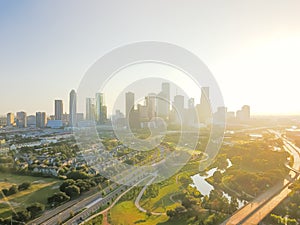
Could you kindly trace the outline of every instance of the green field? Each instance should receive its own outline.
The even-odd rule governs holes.
[[[0,191],[4,188],[8,188],[15,184],[18,185],[24,182],[30,182],[32,183],[31,187],[27,190],[19,192],[13,195],[4,198],[1,192],[0,207],[0,217],[4,218],[10,216],[13,210],[16,210],[24,208],[36,202],[44,204],[48,203],[47,202],[47,198],[54,194],[53,193],[57,192],[61,181],[51,178],[46,178],[27,176],[18,175],[0,172]]]
[[[168,216],[147,216],[145,213],[141,212],[137,209],[132,201],[125,201],[118,204],[112,208],[110,212],[111,214],[111,224],[114,225],[130,225],[134,224],[147,225],[162,224],[168,220]]]
[[[135,206],[133,201],[126,201],[116,204],[111,210],[111,225],[130,225],[134,224],[149,225],[184,225],[188,224],[187,220],[183,218],[180,220],[170,221],[168,216],[164,215],[158,216],[147,216],[146,213],[140,212]],[[181,204],[177,202],[174,203],[170,198],[174,193],[179,193],[182,188],[180,183],[176,183],[176,176],[172,176],[160,189],[157,197],[153,198],[142,198],[140,205],[147,210],[153,212],[161,212],[165,213],[167,210],[174,209]],[[186,171],[180,174],[188,174]]]
[[[142,199],[140,203],[143,208],[152,212],[165,212],[168,210],[173,209],[180,205],[179,203],[175,203],[170,199],[171,195],[179,191],[179,186],[176,182],[176,181],[172,179],[172,182],[170,182],[165,186],[160,189],[157,197],[153,198]]]

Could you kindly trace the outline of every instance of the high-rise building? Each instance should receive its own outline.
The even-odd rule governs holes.
[[[41,128],[45,128],[47,123],[47,117],[45,112],[36,112],[36,127]]]
[[[19,128],[23,128],[27,127],[27,116],[26,112],[17,112],[17,117],[16,115],[17,121],[17,125]]]
[[[194,109],[195,105],[194,106],[195,103],[194,98],[190,98],[188,101],[188,109]]]
[[[176,95],[175,97],[174,95],[174,106],[175,110],[179,111],[177,112],[182,112],[184,108],[184,96],[180,95]]]
[[[103,105],[101,107],[101,112],[100,123],[102,124],[106,122],[107,120],[107,106]]]
[[[204,105],[205,104],[209,103],[209,87],[202,87],[201,90],[201,95],[200,104]]]
[[[61,100],[55,100],[55,120],[62,120],[63,112],[63,101]]]
[[[191,126],[195,125],[195,124],[197,121],[197,116],[195,108],[195,102],[194,98],[189,98],[188,101],[188,107],[185,114],[185,120],[186,124]]]
[[[163,83],[162,84],[162,88],[161,92],[157,95],[157,110],[156,108],[157,116],[167,119],[166,118],[170,117],[169,116],[170,110],[170,84],[166,82],[165,82]]]
[[[125,127],[126,125],[126,120],[124,115],[120,110],[116,110],[115,115],[112,116],[112,122],[114,127]]]
[[[96,93],[96,121],[101,124],[103,124],[107,118],[107,108],[108,107],[104,106],[104,94],[102,93]]]
[[[30,127],[36,127],[36,116],[34,115],[30,115],[28,116],[27,117],[27,126]]]
[[[139,121],[142,122],[148,122],[149,120],[149,114],[148,107],[140,104],[137,105],[137,109],[139,116]]]
[[[7,126],[7,117],[0,116],[0,128],[4,127],[2,126]],[[1,142],[0,144],[1,146]]]
[[[184,120],[184,96],[180,95],[176,95],[175,97],[174,95],[174,101],[173,110],[175,114],[174,113],[175,117],[175,121],[178,123],[185,121]]]
[[[147,97],[146,98],[146,104],[148,113],[148,117],[150,120],[154,117],[156,116],[156,94],[154,93],[149,93]]]
[[[235,119],[235,112],[231,111],[228,111],[226,114],[226,119],[227,121],[231,121]]]
[[[86,120],[95,120],[95,99],[93,98],[86,98]]]
[[[250,119],[250,106],[246,105],[244,105],[241,110],[238,110],[236,114],[236,116],[237,120],[244,121],[249,121]]]
[[[226,120],[227,112],[227,108],[223,106],[222,107],[218,107],[217,112],[214,113],[214,121],[213,121],[215,124],[224,125]]]
[[[243,110],[245,120],[250,120],[250,106],[248,105],[244,105],[242,108],[242,112]]]
[[[9,126],[13,126],[15,122],[14,121],[14,114],[12,113],[7,113],[7,118],[6,125]]]
[[[80,122],[84,121],[84,113],[77,113],[76,116],[77,123]]]
[[[170,84],[166,82],[162,83],[162,92],[163,92],[165,96],[168,101],[168,111],[170,108]]]
[[[76,115],[77,117],[77,95],[75,91],[76,90],[71,90],[69,98],[70,96],[69,109],[69,126],[76,126],[77,120]]]
[[[197,110],[199,122],[202,123],[206,124],[210,122],[212,118],[212,114],[210,102],[209,93],[209,87],[203,87],[202,86],[201,91],[200,105],[198,105]]]
[[[125,114],[127,119],[128,119],[130,114],[134,109],[134,93],[131,92],[127,92],[125,95],[125,110],[126,110]]]

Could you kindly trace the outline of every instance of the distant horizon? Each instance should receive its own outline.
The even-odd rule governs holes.
[[[43,1],[28,1],[20,3],[5,1],[0,1],[0,25],[1,31],[0,50],[1,85],[0,94],[0,115],[5,115],[9,112],[26,111],[30,115],[42,110],[51,116],[54,112],[54,99],[63,99],[65,112],[69,112],[69,90],[78,88],[88,69],[100,58],[113,49],[132,43],[147,40],[161,41],[179,46],[196,55],[210,70],[219,86],[229,111],[236,111],[244,105],[251,105],[251,115],[300,115],[300,106],[297,92],[299,84],[300,32],[300,19],[299,12],[300,2],[266,1],[252,1],[244,2],[228,1],[224,2],[202,1],[191,1],[187,4],[176,0],[167,0],[163,2],[147,1],[149,2],[132,1],[130,5],[126,2],[111,2],[93,1],[88,4],[84,2],[62,1],[55,4],[48,0]]]

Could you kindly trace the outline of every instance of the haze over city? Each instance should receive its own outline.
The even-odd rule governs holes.
[[[128,1],[124,2],[118,1],[91,1],[89,5],[82,1],[65,1],[54,4],[49,1],[28,1],[24,2],[0,1],[0,27],[1,31],[0,52],[1,81],[3,85],[0,90],[1,100],[0,114],[4,115],[9,112],[25,111],[32,115],[37,111],[45,111],[49,114],[53,114],[53,99],[62,99],[67,103],[69,90],[76,89],[88,68],[98,59],[112,49],[129,43],[144,40],[154,40],[170,42],[189,50],[198,56],[208,67],[216,79],[223,94],[225,105],[232,110],[237,110],[244,104],[252,105],[253,114],[295,114],[300,112],[300,106],[297,93],[299,72],[298,60],[300,56],[300,21],[298,13],[300,1],[249,1],[245,2],[235,1],[190,1],[188,5],[178,1]],[[200,93],[194,93],[194,98],[200,98]]]
[[[300,102],[298,93],[300,80],[300,0],[228,0],[224,1],[216,0],[108,0],[42,0],[0,0],[0,225],[206,225],[300,225]]]

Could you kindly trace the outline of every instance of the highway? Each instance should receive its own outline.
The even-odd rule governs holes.
[[[65,203],[65,204],[62,205],[50,210],[45,211],[43,215],[27,223],[29,225],[36,225],[41,224],[46,221],[55,216],[61,212],[77,204],[77,203],[94,195],[95,194],[92,191],[85,193],[78,198]],[[106,188],[107,191],[110,189]]]
[[[124,191],[134,184],[140,179],[145,176],[143,171],[138,172],[134,171],[126,176],[122,176],[122,179],[120,179],[120,183],[123,183],[127,185],[119,185],[115,183],[105,188],[103,192],[108,193],[104,198],[102,195],[102,190],[95,193],[94,194],[90,193],[85,193],[77,199],[70,201],[54,209],[46,211],[42,216],[34,220],[27,223],[29,225],[36,225],[40,224],[47,225],[54,225],[68,220],[71,215],[77,214],[81,212],[87,208],[91,209],[94,204],[102,202],[106,204],[112,200],[112,199],[117,197],[120,193]]]
[[[289,185],[288,185],[282,190],[281,190],[279,194],[278,194],[270,200],[260,208],[256,211],[241,224],[248,225],[254,225],[259,223],[263,218],[271,213],[276,206],[280,204],[288,195],[291,191],[289,188]]]
[[[294,145],[288,140],[282,137],[278,132],[272,130],[268,130],[277,136],[277,137],[282,138],[284,144],[284,148],[291,154],[292,154],[294,158],[294,162],[292,170],[289,173],[289,178],[284,179],[284,181],[274,186],[267,191],[239,210],[235,213],[221,225],[238,225],[236,224],[245,225],[250,225],[257,224],[264,218],[282,201],[287,197],[290,192],[289,185],[296,179],[297,179],[299,174],[293,171],[299,171],[300,165],[300,149]]]
[[[65,203],[65,204],[54,209],[50,211],[45,212],[42,216],[28,223],[30,225],[35,225],[39,224],[52,225],[56,224],[59,222],[63,221],[64,217],[66,219],[71,215],[69,214],[74,213],[81,209],[82,205],[87,205],[96,200],[100,198],[102,198],[102,193],[98,192],[90,196],[83,195],[85,196],[80,196],[79,198],[74,200],[70,202]],[[118,186],[114,183],[111,187],[111,188],[115,188]],[[110,187],[104,188],[106,189],[104,190],[108,192]]]
[[[97,200],[90,204],[89,203],[89,207],[85,207],[84,210],[79,213],[65,222],[64,225],[70,225],[79,224],[83,222],[86,219],[90,217],[102,207],[107,205],[107,203],[112,203],[109,207],[101,212],[102,213],[108,210],[126,193],[134,187],[138,185],[146,180],[152,176],[153,175],[146,175],[148,176],[140,177],[135,177],[138,178],[134,180],[134,184],[133,185],[129,187],[129,186],[125,187],[124,185],[120,187],[106,196],[105,198]]]
[[[61,212],[57,215],[51,218],[42,224],[45,225],[53,225],[66,221],[68,221],[64,224],[72,224],[74,219],[69,219],[72,214],[75,215],[76,220],[79,214],[80,216],[78,219],[81,217],[85,218],[91,214],[91,212],[94,212],[100,208],[106,205],[119,195],[130,187],[129,185],[135,184],[136,182],[140,182],[140,180],[146,175],[138,174],[131,174],[125,178],[128,182],[127,181],[128,186],[124,185],[116,186],[118,185],[114,184],[115,185],[112,191],[104,197],[103,198],[101,193],[97,193],[94,195],[88,198],[81,201],[69,208]],[[70,220],[72,223],[69,222]]]

